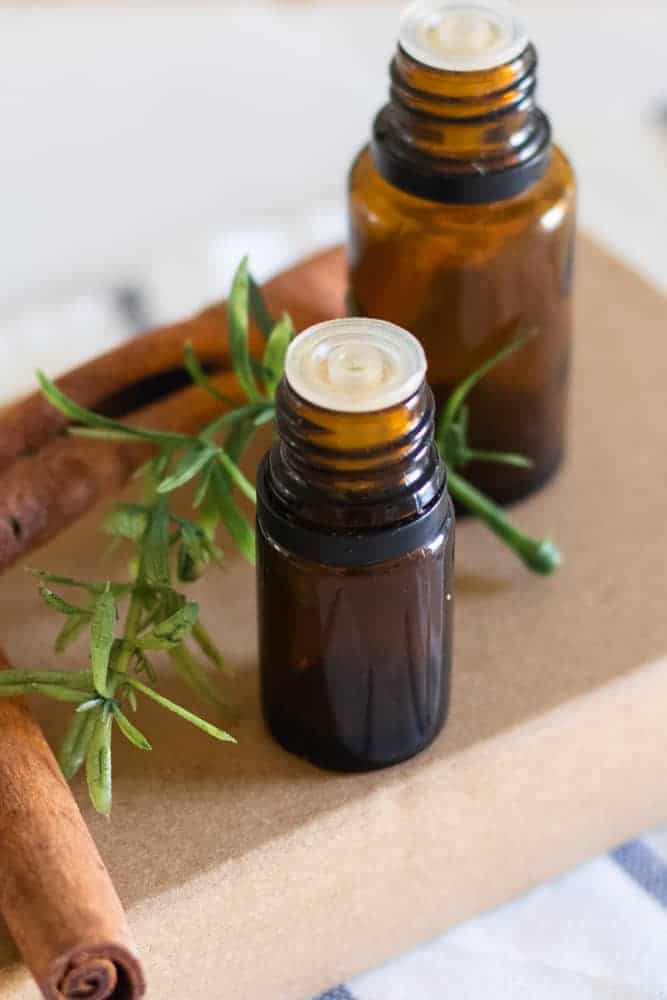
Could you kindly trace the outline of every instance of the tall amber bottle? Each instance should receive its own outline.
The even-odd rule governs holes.
[[[300,335],[291,347],[277,396],[278,438],[260,468],[258,478],[258,601],[260,670],[264,716],[273,735],[285,748],[323,767],[341,771],[361,771],[387,766],[413,756],[434,739],[445,721],[448,706],[452,632],[454,524],[445,471],[433,441],[434,399],[423,378],[427,363],[416,339],[390,324],[365,320],[327,322]]]
[[[522,452],[533,461],[529,471],[476,462],[465,474],[500,502],[516,500],[541,485],[556,470],[563,455],[570,356],[571,294],[575,231],[575,178],[566,157],[552,142],[549,121],[535,103],[537,56],[512,8],[497,2],[472,3],[423,0],[408,9],[403,18],[397,54],[391,66],[391,100],[375,120],[372,142],[360,154],[351,170],[349,258],[352,297],[363,315],[384,318],[412,330],[427,352],[430,381],[439,404],[463,377],[521,332],[534,328],[538,336],[487,376],[471,396],[471,444],[479,449]]]

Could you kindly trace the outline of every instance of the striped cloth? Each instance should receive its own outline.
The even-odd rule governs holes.
[[[337,986],[314,1000],[543,1000],[667,1000],[667,830],[630,842],[509,904],[469,922],[377,970],[365,974],[346,985]]]

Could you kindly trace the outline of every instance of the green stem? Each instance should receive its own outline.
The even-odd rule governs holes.
[[[226,676],[231,679],[235,678],[234,672],[226,663],[212,636],[206,627],[198,620],[193,627],[192,632],[193,638],[210,661]]]
[[[182,706],[169,700],[135,678],[128,677],[128,682],[134,688],[163,707],[184,719],[214,738],[224,742],[236,743],[235,739],[227,733],[190,712]]]
[[[141,600],[137,594],[133,593],[128,611],[123,638],[124,644],[114,668],[117,673],[127,673],[136,640],[140,631],[143,608]]]
[[[466,449],[465,457],[467,462],[480,461],[505,465],[517,468],[528,469],[532,467],[532,461],[525,456],[514,453],[504,453],[488,450]]]
[[[470,392],[485,375],[512,354],[522,348],[527,341],[538,334],[537,328],[533,328],[506,345],[482,364],[470,375],[456,386],[448,399],[439,421],[436,436],[439,441],[443,441]]]
[[[220,453],[220,462],[230,478],[243,494],[254,504],[257,502],[256,491],[252,484],[241,471],[233,460],[224,451]]]
[[[501,508],[455,472],[449,470],[449,489],[453,498],[485,522],[522,560],[532,570],[543,575],[547,575],[555,571],[561,564],[561,555],[555,545],[547,539],[541,540],[534,539],[519,530],[510,520]]]
[[[95,689],[92,680],[92,675],[91,671],[77,672],[60,672],[48,670],[39,671],[9,670],[4,670],[0,676],[0,688],[6,685],[13,685],[21,682],[43,684],[54,684],[72,687],[78,690],[84,690],[92,693]]]

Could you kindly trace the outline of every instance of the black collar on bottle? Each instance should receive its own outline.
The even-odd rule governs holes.
[[[536,127],[530,140],[536,147],[524,162],[501,170],[484,172],[480,167],[479,172],[462,174],[435,169],[432,163],[425,161],[421,164],[414,161],[414,153],[409,158],[395,140],[393,131],[388,123],[391,110],[388,105],[376,116],[371,146],[375,165],[384,179],[397,188],[415,196],[437,202],[452,204],[478,204],[502,201],[522,193],[542,177],[549,166],[551,150],[551,128],[547,116],[536,108]]]
[[[297,557],[326,565],[345,567],[365,566],[400,558],[432,541],[441,530],[447,533],[453,529],[454,512],[445,481],[441,493],[425,512],[410,520],[392,527],[359,531],[337,531],[309,528],[294,519],[275,502],[268,478],[268,453],[260,464],[257,482],[257,522],[264,535]]]

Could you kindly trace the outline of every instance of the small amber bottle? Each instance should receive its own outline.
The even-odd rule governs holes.
[[[470,444],[476,449],[521,452],[533,461],[530,470],[477,463],[465,472],[469,479],[501,502],[512,501],[534,490],[556,470],[563,452],[570,348],[571,294],[575,230],[575,179],[566,157],[552,142],[549,121],[535,103],[537,55],[512,7],[496,1],[421,0],[408,9],[403,17],[398,50],[391,66],[391,100],[375,120],[372,143],[363,150],[351,170],[349,259],[352,298],[361,314],[390,320],[413,331],[426,349],[431,383],[439,405],[458,382],[520,333],[533,329],[539,334],[485,378],[471,396]]]
[[[387,766],[409,758],[427,746],[439,732],[447,716],[452,639],[454,521],[444,468],[434,443],[434,397],[425,382],[426,360],[421,346],[409,333],[389,323],[357,319],[326,322],[300,335],[290,347],[283,380],[277,394],[277,440],[259,468],[258,480],[258,596],[260,671],[264,716],[275,739],[289,750],[325,768],[341,771],[361,771]]]

